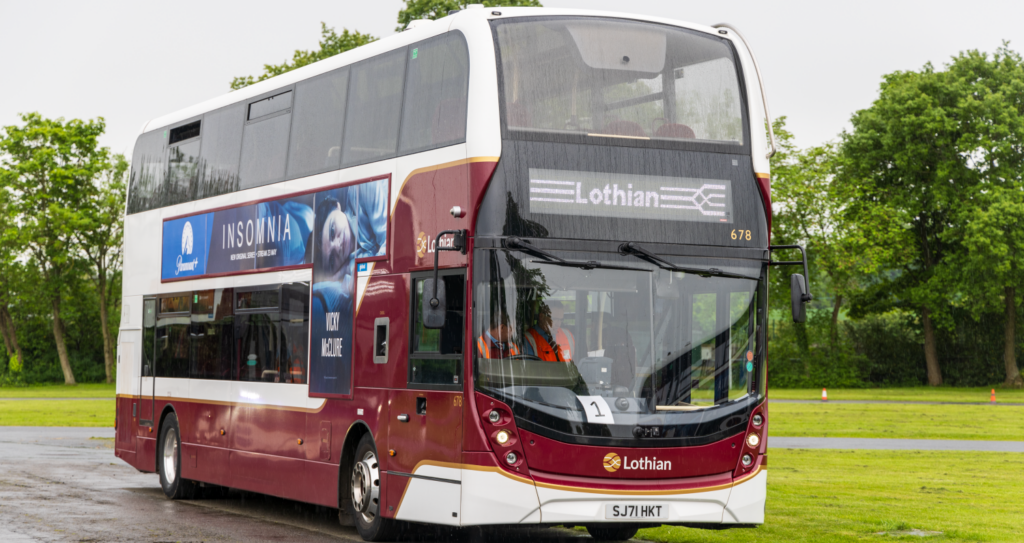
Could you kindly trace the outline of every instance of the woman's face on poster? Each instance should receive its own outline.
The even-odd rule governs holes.
[[[329,275],[323,280],[340,280],[346,273],[345,265],[353,253],[355,246],[355,242],[347,216],[338,207],[331,211],[324,224],[323,230],[320,234],[321,238],[321,253],[324,264],[324,271]]]

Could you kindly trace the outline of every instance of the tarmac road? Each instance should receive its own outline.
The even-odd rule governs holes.
[[[52,428],[0,427],[0,543],[67,541],[82,542],[128,541],[132,542],[211,541],[217,542],[288,541],[318,542],[361,541],[354,529],[339,526],[335,510],[286,500],[233,491],[223,499],[172,501],[165,499],[155,474],[142,474],[113,456],[113,428]],[[565,543],[588,537],[583,533],[559,529],[486,531],[473,528],[452,533],[417,527],[408,536],[408,541],[491,541]]]

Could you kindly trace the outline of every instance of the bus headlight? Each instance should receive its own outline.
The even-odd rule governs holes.
[[[748,467],[752,465],[753,460],[752,456],[749,454],[744,454],[741,459],[742,464],[744,467]]]
[[[510,439],[510,435],[508,431],[502,430],[496,434],[495,438],[500,445],[504,445],[508,443]]]
[[[750,448],[757,448],[760,442],[759,436],[755,433],[750,433],[747,438],[747,443]]]
[[[489,421],[493,424],[496,424],[500,421],[501,417],[500,413],[496,410],[491,410],[488,416]]]
[[[505,458],[508,464],[513,465],[511,464],[515,464],[518,459],[518,458],[515,452],[510,451],[506,456]]]
[[[755,414],[753,418],[753,423],[755,427],[760,427],[763,423],[763,419],[762,415],[758,414]]]

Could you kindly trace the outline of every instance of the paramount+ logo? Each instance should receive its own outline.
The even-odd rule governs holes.
[[[671,461],[658,460],[656,457],[652,458],[646,456],[638,459],[629,459],[628,456],[621,456],[614,452],[609,452],[603,459],[603,466],[606,471],[613,473],[621,469],[625,470],[664,471],[671,470]]]

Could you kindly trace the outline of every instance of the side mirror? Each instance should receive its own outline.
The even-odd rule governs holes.
[[[444,327],[446,314],[446,300],[445,285],[443,279],[426,278],[422,280],[423,287],[422,306],[422,319],[424,327],[428,329],[440,329]],[[437,288],[435,292],[435,284]]]
[[[805,280],[803,275],[794,273],[791,277],[791,300],[793,321],[796,323],[802,323],[806,321],[806,308],[804,300],[806,294],[805,287]]]

